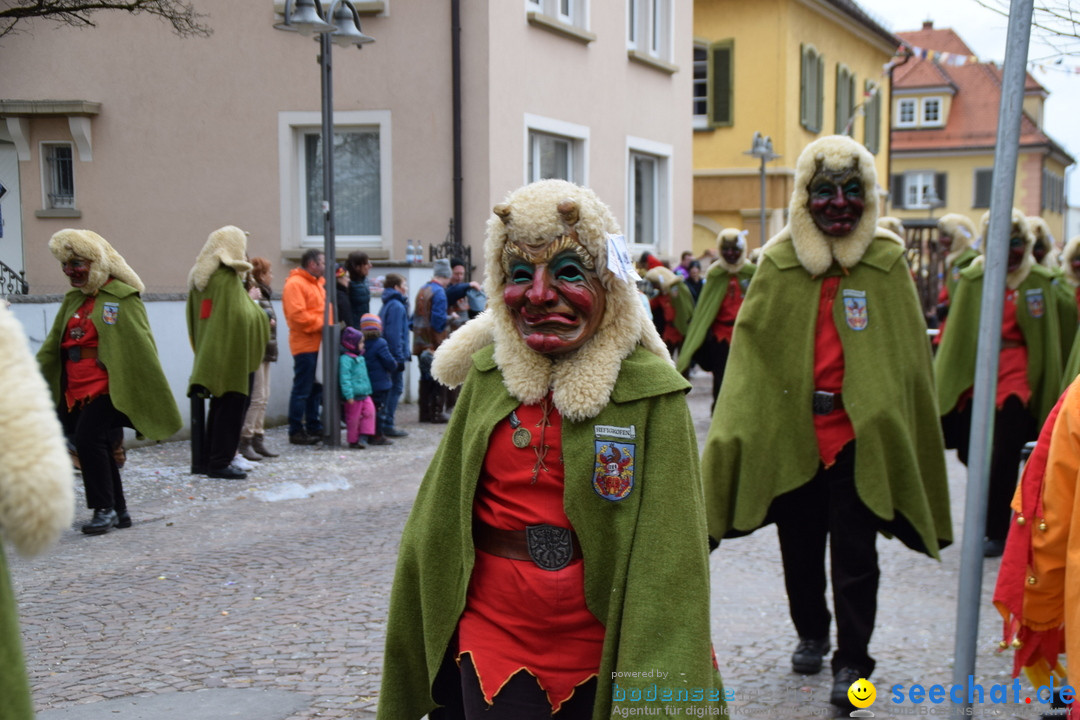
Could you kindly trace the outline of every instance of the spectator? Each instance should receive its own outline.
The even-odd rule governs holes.
[[[336,283],[336,310],[338,322],[344,327],[354,327],[354,320],[351,307],[350,287],[351,281],[349,280],[346,268],[342,265],[338,264],[335,271]]]
[[[87,507],[93,510],[93,518],[81,527],[84,534],[106,534],[113,527],[126,528],[132,525],[113,448],[112,434],[117,428],[130,427],[151,440],[166,440],[182,427],[182,420],[160,362],[141,295],[143,282],[105,239],[90,230],[65,229],[53,235],[48,246],[74,288],[65,295],[50,331],[36,355],[67,434],[72,437],[80,460]]]
[[[695,259],[689,267],[686,284],[692,296],[695,306],[703,288],[704,282],[702,275],[701,264]]]
[[[443,414],[446,389],[435,381],[430,374],[430,365],[434,352],[448,336],[448,305],[445,289],[453,275],[448,259],[437,259],[435,265],[433,278],[421,288],[416,297],[412,322],[413,338],[412,353],[417,356],[420,371],[419,388],[419,418],[421,422],[446,423],[448,418]]]
[[[292,269],[285,283],[282,295],[283,312],[290,331],[289,343],[294,362],[294,375],[288,410],[290,444],[311,445],[320,442],[323,430],[320,414],[322,387],[315,379],[324,322],[325,302],[325,256],[321,250],[308,249],[301,258],[301,267]]]
[[[225,226],[211,233],[196,259],[188,277],[187,320],[189,339],[194,352],[194,362],[188,388],[189,396],[210,396],[206,427],[206,474],[211,478],[242,479],[246,477],[245,471],[232,465],[239,445],[252,384],[252,375],[262,364],[269,338],[269,319],[244,289],[242,277],[251,271],[252,265],[246,261],[246,233],[235,226]]]
[[[389,445],[394,443],[385,436],[385,411],[388,397],[392,387],[392,373],[399,369],[404,370],[404,364],[397,361],[391,353],[388,343],[381,335],[382,325],[379,316],[368,313],[361,318],[361,330],[363,334],[366,348],[364,358],[372,389],[371,395],[376,409],[376,423],[375,434],[368,441],[370,445]]]
[[[271,451],[266,444],[264,428],[265,413],[270,393],[270,377],[271,363],[276,362],[278,358],[278,347],[276,331],[276,314],[272,301],[272,271],[270,261],[261,257],[251,258],[252,269],[248,292],[266,314],[269,321],[269,336],[262,362],[254,375],[250,401],[241,436],[240,451],[249,460],[255,460],[261,457],[278,457],[278,453]]]
[[[341,342],[342,350],[339,362],[339,387],[344,404],[344,419],[347,430],[347,441],[350,448],[363,449],[367,447],[366,438],[370,438],[376,434],[376,409],[371,397],[372,389],[364,357],[365,351],[365,342],[363,334],[355,328],[347,327],[342,331]]]
[[[349,276],[348,286],[349,304],[351,320],[347,325],[358,328],[361,316],[370,312],[370,299],[371,295],[367,278],[372,266],[368,255],[360,251],[353,251],[347,257],[345,267]]]
[[[689,271],[691,263],[694,262],[694,257],[692,251],[682,251],[680,258],[680,263],[675,267],[674,272],[685,280],[685,279],[689,278]]]
[[[383,335],[397,364],[391,375],[391,387],[387,397],[384,411],[383,434],[388,437],[405,437],[409,433],[396,427],[396,410],[404,389],[405,364],[409,363],[411,358],[409,341],[407,286],[404,276],[394,273],[390,273],[385,276],[382,303],[379,315],[383,328]]]

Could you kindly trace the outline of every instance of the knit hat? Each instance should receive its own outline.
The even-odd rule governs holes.
[[[434,267],[434,276],[441,278],[451,278],[452,273],[449,259],[443,258],[435,260]]]
[[[381,332],[382,328],[382,324],[379,316],[371,313],[363,314],[360,321],[360,330],[366,333],[370,331]]]
[[[341,337],[341,345],[347,351],[356,355],[359,351],[359,346],[363,339],[363,335],[361,331],[353,327],[346,327],[343,331]]]

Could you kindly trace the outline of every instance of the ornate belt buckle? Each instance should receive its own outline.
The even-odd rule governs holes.
[[[813,413],[817,415],[823,415],[831,413],[835,408],[835,397],[834,393],[823,391],[813,391],[812,403]]]
[[[545,524],[526,526],[526,540],[528,552],[531,559],[541,570],[554,571],[562,569],[568,565],[572,557],[573,551],[572,537],[570,529]]]

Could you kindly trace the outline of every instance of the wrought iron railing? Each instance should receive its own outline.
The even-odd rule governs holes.
[[[940,289],[944,281],[945,254],[938,242],[937,220],[931,219],[903,219],[904,224],[907,260],[915,281],[921,306],[925,317],[932,326],[937,327],[936,310]]]
[[[463,261],[466,272],[465,281],[472,281],[473,264],[471,258],[471,248],[460,243],[455,235],[454,226],[454,221],[451,217],[449,224],[449,230],[442,244],[430,244],[429,249],[429,261],[444,258],[451,259],[455,258]]]
[[[0,295],[24,295],[28,294],[28,285],[25,280],[25,271],[16,271],[2,262],[0,262]]]

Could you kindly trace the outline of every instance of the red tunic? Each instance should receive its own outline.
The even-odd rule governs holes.
[[[99,365],[96,360],[87,358],[74,362],[70,360],[66,354],[70,348],[97,348],[99,340],[97,330],[93,324],[91,316],[94,310],[95,298],[90,295],[69,320],[61,344],[61,349],[65,353],[64,364],[66,381],[64,391],[68,409],[90,401],[108,392],[108,376],[106,370]]]
[[[1022,332],[1017,320],[1017,308],[1018,290],[1006,289],[1002,325],[1002,346],[1000,351],[999,360],[996,406],[1000,409],[1009,395],[1016,395],[1027,407],[1032,392],[1027,379],[1028,356]]]
[[[511,676],[523,669],[535,676],[555,711],[573,695],[575,688],[599,673],[605,629],[586,607],[584,591],[584,562],[576,559],[560,571],[544,571],[531,562],[498,557],[478,550],[463,612],[458,625],[459,656],[470,653],[485,697],[489,703]],[[551,406],[546,429],[541,426],[544,413],[540,405],[521,405],[515,412],[520,427],[531,431],[531,445],[518,449],[512,442],[513,429],[510,418],[499,423],[492,434],[474,499],[474,518],[498,529],[523,530],[527,525],[546,524],[571,528],[563,507],[564,467],[561,460],[561,415]]]
[[[730,343],[734,324],[739,310],[743,302],[744,297],[742,288],[737,275],[731,275],[728,282],[728,288],[711,329],[716,340]]]
[[[676,311],[669,295],[660,295],[657,299],[658,304],[663,314],[665,322],[664,330],[661,337],[664,341],[674,345],[680,343],[684,338],[683,334],[679,332],[675,326],[675,319]]]
[[[843,390],[844,362],[842,343],[833,318],[833,308],[840,280],[840,276],[826,277],[822,284],[816,328],[814,364],[815,390],[839,393]],[[835,463],[836,457],[846,444],[855,438],[854,429],[844,409],[835,409],[831,413],[813,416],[820,456],[825,467],[830,467]]]

